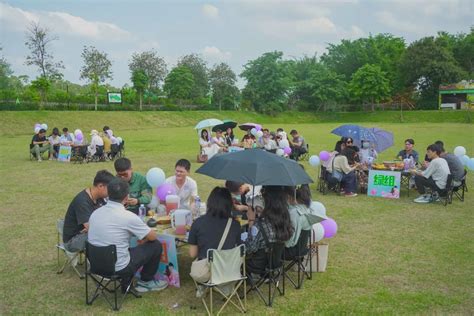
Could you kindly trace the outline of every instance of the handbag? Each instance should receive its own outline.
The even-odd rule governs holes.
[[[210,266],[207,258],[203,258],[205,259],[197,260],[193,261],[191,267],[190,275],[196,282],[200,283],[204,283],[208,281],[211,277]],[[232,222],[232,218],[229,218],[223,234],[222,236],[217,250],[221,250],[223,246],[229,232]]]
[[[197,162],[200,163],[204,163],[208,161],[208,156],[206,153],[205,155],[203,151],[201,151],[201,153],[197,155]]]

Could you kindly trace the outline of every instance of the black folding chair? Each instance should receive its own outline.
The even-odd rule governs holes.
[[[461,180],[461,184],[456,186],[453,185],[453,189],[451,195],[451,202],[452,200],[452,196],[454,196],[458,198],[461,202],[464,202],[465,192],[467,192],[468,191],[466,182],[467,174],[467,170],[464,170],[464,174]]]
[[[72,153],[71,160],[75,163],[82,163],[86,160],[87,156],[87,145],[80,145],[82,146],[77,146],[72,148]]]
[[[249,283],[249,287],[247,293],[251,291],[256,291],[259,296],[267,306],[271,307],[273,303],[276,292],[278,291],[280,295],[284,295],[283,261],[282,258],[285,244],[280,242],[275,243],[267,243],[267,248],[259,251],[256,255],[263,255],[264,261],[262,266],[254,266],[247,261],[247,279]],[[268,283],[268,299],[266,299],[260,287],[265,283]],[[282,280],[282,288],[280,288],[280,283]],[[258,275],[258,277],[254,276]]]
[[[305,260],[305,256],[309,253],[310,245],[311,230],[302,230],[300,236],[296,245],[290,248],[285,248],[284,255],[284,261],[287,262],[284,268],[284,275],[296,289],[300,289],[302,287],[305,277],[311,280],[312,276],[311,266],[312,256],[309,256],[310,263],[309,266],[310,271],[307,271]],[[288,272],[292,270],[296,265],[297,269],[297,282],[294,281],[290,276]]]
[[[86,256],[85,273],[86,277],[85,281],[86,291],[86,304],[91,305],[101,294],[109,304],[113,310],[119,310],[129,292],[137,298],[141,297],[132,288],[133,277],[131,277],[124,292],[121,286],[122,277],[117,274],[116,275],[115,266],[117,259],[116,246],[112,245],[99,247],[86,242]],[[89,296],[88,279],[92,279],[96,286],[95,290],[92,296]],[[122,297],[119,303],[118,299],[118,292],[122,293]],[[111,300],[110,295],[113,294],[113,303]]]
[[[96,162],[105,161],[104,146],[96,146],[96,153],[95,151],[94,155],[88,155],[87,162],[87,163],[92,162]]]
[[[444,206],[447,206],[447,204],[451,204],[452,203],[453,189],[453,178],[452,174],[449,174],[447,178],[446,186],[445,189],[438,191],[439,198],[441,202],[442,202]]]

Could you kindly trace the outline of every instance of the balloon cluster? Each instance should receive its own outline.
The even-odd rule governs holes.
[[[83,141],[84,137],[82,131],[80,129],[76,129],[74,132],[74,135],[76,139],[77,140],[81,142]]]
[[[336,222],[331,218],[326,217],[326,209],[323,204],[319,202],[313,201],[310,207],[312,214],[327,218],[324,221],[314,224],[312,228],[312,232],[315,242],[319,242],[324,238],[331,238],[335,236],[337,232],[338,227]]]
[[[330,158],[330,153],[326,151],[321,151],[319,154],[319,156],[315,155],[312,155],[309,159],[309,164],[314,167],[316,167],[320,165],[321,163],[321,161],[328,161]]]
[[[474,170],[474,157],[472,158],[469,157],[466,153],[467,153],[466,149],[462,146],[456,146],[454,150],[454,154],[460,159],[464,166],[471,170]]]
[[[45,123],[36,123],[34,126],[34,133],[37,134],[38,134],[41,129],[48,130],[48,125]]]
[[[149,170],[146,174],[146,179],[148,183],[152,188],[156,188],[156,195],[159,200],[163,202],[166,200],[166,196],[171,195],[175,195],[176,191],[175,187],[171,184],[165,182],[165,175],[164,171],[160,168],[154,167]]]

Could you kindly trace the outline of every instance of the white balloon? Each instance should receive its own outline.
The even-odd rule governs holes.
[[[468,169],[473,170],[474,170],[474,158],[470,158],[470,159],[466,165],[468,168]]]
[[[117,139],[120,145],[123,141],[123,139],[121,137],[117,137]]]
[[[318,156],[316,155],[314,155],[309,158],[309,164],[314,167],[316,167],[320,164],[320,160]]]
[[[324,237],[324,233],[325,235],[324,227],[319,223],[317,223],[312,226],[312,234],[313,236],[312,241],[318,242],[322,240]]]
[[[258,131],[256,134],[257,137],[260,138],[263,136],[263,132],[262,131]]]
[[[454,154],[459,157],[461,157],[465,155],[466,155],[466,149],[462,146],[456,146],[454,150]]]
[[[468,166],[467,165],[470,159],[469,156],[465,155],[461,156],[463,157],[459,157],[461,161],[464,166]]]
[[[160,168],[154,167],[149,170],[146,175],[146,179],[148,183],[152,188],[156,188],[160,186],[165,180],[165,175],[164,171]]]
[[[48,125],[46,123],[42,123],[44,124],[41,124],[41,129],[48,130]]]
[[[326,217],[326,209],[324,205],[320,202],[316,201],[312,201],[310,205],[310,207],[311,213],[322,217]]]
[[[251,130],[251,134],[255,136],[257,132],[256,128],[252,128]]]
[[[42,127],[36,127],[35,130],[35,134],[38,134],[41,128]]]
[[[277,148],[276,153],[278,156],[283,156],[284,154],[284,153],[283,149],[278,149]]]

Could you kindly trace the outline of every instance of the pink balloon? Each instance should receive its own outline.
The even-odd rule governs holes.
[[[286,155],[292,154],[291,153],[292,151],[290,147],[285,147],[283,150]]]
[[[336,222],[333,219],[329,218],[328,219],[321,222],[321,224],[324,228],[325,233],[324,234],[324,238],[331,238],[335,236],[337,232],[338,227]]]
[[[165,201],[167,195],[172,195],[176,194],[176,192],[175,188],[172,184],[166,183],[164,183],[158,187],[156,193],[157,197],[161,200],[159,201]]]
[[[326,151],[321,151],[319,155],[320,160],[322,161],[326,161],[330,159],[330,153]]]

